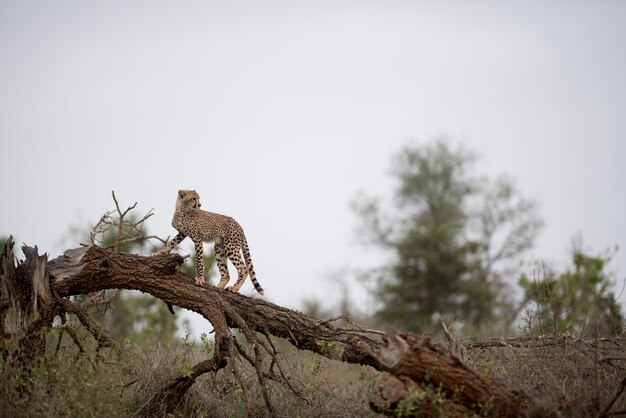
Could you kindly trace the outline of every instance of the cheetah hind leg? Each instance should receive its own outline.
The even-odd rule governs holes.
[[[238,278],[234,285],[225,288],[233,292],[238,292],[248,275],[248,271],[239,251],[229,253],[229,257],[235,266],[237,270],[238,274]]]

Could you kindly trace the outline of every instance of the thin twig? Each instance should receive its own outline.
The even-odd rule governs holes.
[[[246,416],[251,416],[250,402],[247,387],[242,377],[237,364],[237,356],[235,351],[235,347],[234,342],[235,338],[234,336],[228,340],[228,348],[230,359],[228,363],[235,377],[238,382],[241,389],[244,400],[244,405],[246,412]]]
[[[64,331],[65,333],[65,328],[66,320],[65,315],[61,315],[61,321],[63,326],[60,329],[58,340],[55,349],[54,353],[54,357],[56,357],[59,351],[61,344]]]
[[[446,324],[444,320],[441,318],[442,327],[446,338],[448,342],[450,354],[460,362],[463,360],[467,351],[463,344],[453,337]]]
[[[84,348],[83,348],[77,335],[74,330],[69,326],[64,327],[65,330],[79,349],[79,353],[82,354],[85,352]]]
[[[233,338],[233,342],[235,346],[235,347],[243,358],[248,361],[252,366],[254,362],[254,361],[247,353],[244,347],[239,342],[236,338]]]
[[[331,322],[337,321],[342,319],[346,319],[350,317],[349,316],[348,314],[344,314],[336,317],[332,317],[327,319],[318,321],[318,325],[325,325],[330,323]]]
[[[144,241],[156,240],[164,244],[168,241],[154,235],[146,235],[144,228],[147,220],[155,214],[151,208],[144,216],[137,220],[127,220],[127,215],[136,208],[137,202],[122,210],[114,191],[112,191],[112,196],[115,206],[114,210],[106,212],[95,225],[90,232],[90,239],[91,245],[98,245],[106,249],[111,249],[115,252],[119,251],[121,246]],[[102,241],[109,236],[113,232],[112,243],[106,244]]]
[[[272,365],[275,363],[278,369],[283,381],[294,394],[303,399],[308,403],[312,403],[312,398],[303,391],[297,389],[291,384],[291,380],[297,380],[290,376],[288,377],[284,371],[278,359],[279,353],[274,344],[268,332],[263,333],[271,348],[270,352],[268,348],[264,343],[263,346],[268,352],[272,357],[273,361]],[[302,384],[301,382],[298,383]]]
[[[255,358],[254,365],[261,388],[262,394],[267,408],[271,416],[275,416],[275,409],[272,403],[268,393],[263,374],[261,367],[262,361],[262,356],[261,352],[259,348],[259,344],[254,344],[254,348]]]
[[[57,297],[57,301],[66,312],[74,313],[84,327],[89,331],[96,341],[98,345],[98,349],[105,347],[109,347],[115,350],[118,354],[121,354],[122,350],[118,343],[114,339],[109,336],[96,325],[90,317],[86,314],[84,310],[65,299]]]
[[[603,418],[614,414],[609,414],[609,411],[622,394],[626,389],[626,378],[624,378],[621,383],[620,387],[615,393],[611,399],[603,409],[599,413],[597,416],[599,418]]]
[[[386,332],[374,329],[370,329],[364,328],[354,323],[349,316],[345,320],[353,326],[356,327],[359,332],[364,333],[368,333],[380,335],[384,335],[387,333]],[[339,329],[344,332],[350,332],[350,329],[343,328]]]

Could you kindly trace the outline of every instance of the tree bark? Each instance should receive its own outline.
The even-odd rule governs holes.
[[[110,289],[132,289],[151,294],[167,303],[197,312],[211,323],[215,332],[215,348],[213,357],[196,365],[189,374],[172,380],[154,397],[144,411],[145,415],[171,410],[176,407],[197,378],[208,371],[216,371],[226,366],[230,358],[238,352],[257,369],[259,382],[263,387],[262,353],[274,354],[260,335],[282,337],[301,350],[308,350],[333,359],[369,366],[395,376],[382,378],[379,383],[380,397],[371,402],[372,408],[395,416],[401,407],[418,416],[439,416],[442,412],[449,416],[462,416],[474,414],[511,417],[526,416],[536,410],[535,402],[525,394],[514,391],[475,372],[453,357],[432,345],[427,339],[408,334],[389,334],[383,339],[369,330],[340,328],[331,324],[332,320],[323,321],[260,299],[248,297],[212,286],[196,286],[193,279],[177,271],[184,258],[176,254],[147,257],[109,252],[96,246],[68,250],[61,256],[33,269],[37,272],[22,280],[28,281],[44,272],[49,281],[27,286],[15,278],[18,274],[12,260],[12,253],[4,251],[0,260],[2,279],[0,307],[13,303],[16,294],[6,290],[13,287],[33,288],[31,304],[24,304],[27,310],[35,299],[50,312],[43,317],[48,325],[55,315],[73,310],[67,305],[69,296],[84,294]],[[239,328],[254,349],[254,357],[244,354],[231,333],[230,328]],[[434,388],[441,396],[435,404],[425,396]],[[38,259],[36,251],[23,251],[32,260]],[[273,410],[269,397],[264,390],[264,396],[269,412]],[[97,332],[94,337],[106,343],[107,336]],[[5,324],[5,310],[0,312],[0,320]],[[10,281],[3,280],[8,276],[14,277]]]
[[[67,250],[64,255],[49,262],[50,288],[53,294],[61,298],[114,288],[137,290],[151,294],[167,303],[185,308],[199,313],[211,323],[215,332],[215,350],[213,358],[196,365],[189,376],[180,376],[166,385],[145,408],[145,415],[171,410],[178,405],[187,390],[202,374],[225,367],[234,351],[233,336],[229,328],[238,328],[243,332],[248,342],[254,345],[257,353],[259,344],[256,333],[284,338],[297,347],[347,362],[368,365],[381,369],[375,355],[383,345],[382,340],[372,338],[361,332],[340,329],[328,323],[259,299],[248,297],[212,286],[197,286],[192,279],[177,270],[184,259],[176,254],[146,257],[108,252],[96,246]],[[258,369],[262,357],[258,355],[252,363]],[[272,410],[271,402],[266,398],[268,409]],[[262,384],[263,375],[259,372],[259,379]]]
[[[419,416],[466,416],[471,415],[505,417],[550,416],[555,412],[551,409],[538,405],[536,401],[523,392],[513,390],[478,373],[468,367],[457,358],[442,352],[442,348],[432,344],[428,338],[407,334],[391,333],[386,335],[387,346],[380,353],[379,360],[383,368],[398,379],[383,379],[379,384],[380,397],[374,406],[390,408],[393,412],[398,410],[398,401],[412,392],[416,400],[414,413]]]
[[[375,355],[383,345],[382,341],[357,333],[346,333],[328,323],[260,299],[248,297],[212,286],[196,286],[193,279],[178,271],[178,266],[185,260],[177,254],[148,257],[107,252],[99,247],[87,247],[68,251],[62,256],[49,262],[51,291],[60,297],[89,293],[114,288],[138,290],[152,295],[166,302],[199,313],[213,325],[217,335],[221,332],[228,334],[227,328],[239,328],[242,320],[255,331],[284,338],[298,348],[329,356],[328,350],[320,341],[332,342],[341,347],[341,360],[381,369]],[[223,316],[226,321],[223,325],[219,319]]]

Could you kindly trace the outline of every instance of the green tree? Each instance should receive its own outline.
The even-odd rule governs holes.
[[[354,202],[354,208],[362,220],[368,242],[389,250],[394,257],[389,265],[370,273],[375,279],[374,294],[380,304],[377,315],[381,320],[405,329],[419,332],[435,327],[437,314],[448,321],[459,319],[474,327],[485,326],[500,313],[512,311],[504,294],[505,284],[503,280],[509,271],[512,259],[521,256],[531,245],[542,223],[537,219],[533,204],[520,197],[510,180],[503,178],[492,181],[477,176],[472,172],[476,157],[462,147],[452,148],[448,142],[441,140],[427,145],[404,148],[393,160],[392,173],[399,183],[390,209],[383,210],[380,199],[361,196]]]
[[[475,325],[480,324],[491,327],[500,325],[506,328],[512,324],[518,312],[514,307],[515,303],[511,298],[510,283],[513,278],[518,276],[521,257],[531,248],[536,236],[543,225],[536,213],[536,207],[533,202],[523,197],[516,189],[512,180],[504,175],[493,180],[481,179],[476,195],[472,197],[476,202],[475,209],[470,212],[468,233],[478,245],[478,250],[474,255],[471,273],[471,285],[468,289],[469,299],[471,305],[469,322]]]
[[[613,291],[614,282],[606,269],[612,255],[589,256],[579,248],[575,248],[572,254],[572,268],[560,274],[543,269],[543,278],[531,280],[526,275],[522,275],[518,282],[525,293],[525,305],[535,305],[526,312],[527,331],[550,332],[570,332],[581,336],[598,333],[600,335],[612,336],[622,334],[624,327],[624,316]]]

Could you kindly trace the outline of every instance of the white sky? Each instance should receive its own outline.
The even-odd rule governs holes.
[[[611,266],[619,280],[626,278],[626,23],[626,1],[496,1],[492,2],[398,1],[241,1],[214,2],[108,1],[0,1],[0,165],[2,169],[0,235],[14,234],[19,243],[36,244],[53,257],[77,243],[60,242],[72,224],[93,224],[105,210],[112,209],[111,189],[125,205],[138,201],[141,210],[156,209],[149,225],[151,233],[174,236],[170,221],[178,188],[194,188],[201,194],[204,209],[235,216],[245,228],[258,277],[273,302],[298,309],[305,298],[320,298],[327,307],[338,300],[340,288],[330,277],[342,276],[354,284],[350,270],[381,263],[383,254],[360,246],[355,231],[358,221],[349,204],[360,189],[371,195],[391,195],[394,183],[389,174],[391,156],[407,143],[430,141],[443,133],[481,154],[480,172],[487,175],[510,174],[526,196],[537,200],[546,225],[529,260],[542,258],[561,268],[567,264],[571,238],[579,232],[595,253],[617,244],[622,247]],[[370,305],[364,291],[356,283],[350,293],[363,311]],[[249,282],[242,291],[252,293]]]

